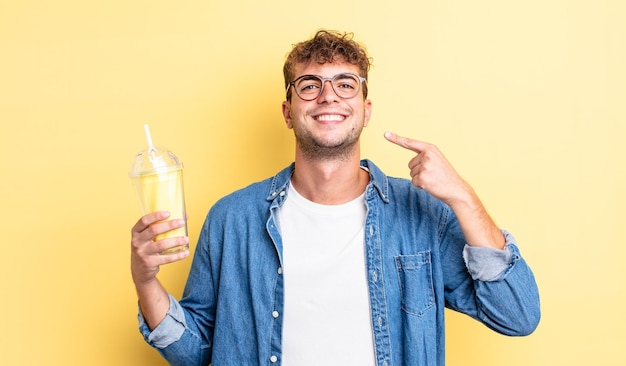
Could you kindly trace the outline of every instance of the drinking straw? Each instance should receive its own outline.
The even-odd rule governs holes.
[[[150,150],[154,149],[154,148],[148,124],[144,124],[144,129],[146,137],[148,144]]]

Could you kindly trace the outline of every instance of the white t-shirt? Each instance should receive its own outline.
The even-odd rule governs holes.
[[[364,366],[375,365],[375,360],[364,251],[364,228],[366,208],[363,194],[353,201],[339,205],[321,205],[307,200],[290,187],[285,203],[278,212],[278,220],[283,242],[283,272],[285,284],[285,303],[283,325],[283,366],[353,365]]]

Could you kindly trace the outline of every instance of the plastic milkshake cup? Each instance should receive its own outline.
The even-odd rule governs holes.
[[[188,234],[187,228],[183,181],[183,165],[173,153],[166,149],[153,146],[147,124],[145,128],[149,147],[147,149],[139,152],[136,156],[130,174],[139,202],[143,215],[157,211],[167,211],[171,214],[166,221],[180,219],[185,220],[185,226],[159,235],[154,240],[160,240],[166,238],[184,236]],[[189,244],[164,250],[162,254],[172,253],[187,249]]]

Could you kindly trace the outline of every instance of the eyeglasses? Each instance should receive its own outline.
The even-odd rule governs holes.
[[[290,99],[289,87],[293,86],[296,93],[300,98],[306,101],[311,101],[317,99],[323,92],[326,81],[330,81],[333,89],[336,94],[343,99],[347,99],[355,97],[360,91],[362,83],[366,82],[365,78],[352,73],[342,73],[326,79],[316,75],[303,75],[290,82],[287,88],[287,100]]]

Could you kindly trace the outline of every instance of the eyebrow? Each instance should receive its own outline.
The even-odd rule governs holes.
[[[301,75],[301,76],[295,79],[296,80],[305,80],[318,79],[322,79],[322,77],[317,75],[309,74],[304,74],[306,75]]]
[[[347,78],[356,76],[358,78],[359,76],[355,74],[348,72],[343,72],[345,73],[340,73],[328,78],[325,78],[319,75],[307,74],[302,75],[293,80],[303,80],[320,79],[324,79],[343,78]]]

